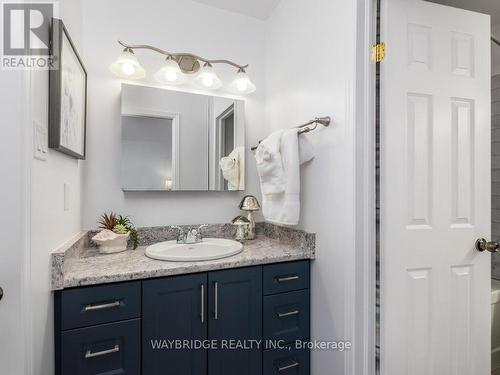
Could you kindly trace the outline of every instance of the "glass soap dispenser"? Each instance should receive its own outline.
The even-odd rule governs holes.
[[[247,239],[249,230],[250,224],[249,220],[244,216],[242,215],[238,215],[240,216],[235,217],[232,221],[233,226],[235,227],[234,238],[237,241],[242,242]]]

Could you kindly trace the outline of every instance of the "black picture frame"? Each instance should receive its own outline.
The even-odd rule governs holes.
[[[54,66],[49,72],[49,147],[68,155],[74,158],[84,160],[86,157],[86,133],[87,111],[87,71],[62,20],[53,18],[51,25],[51,54],[53,58]],[[83,111],[78,118],[84,122],[78,125],[78,127],[81,145],[80,149],[73,149],[68,145],[61,141],[61,131],[64,131],[62,121],[65,120],[61,114],[63,108],[63,104],[67,106],[69,101],[72,107],[72,98],[63,97],[63,69],[64,59],[63,49],[65,45],[71,48],[72,56],[75,57],[79,68],[81,68],[82,76],[84,82],[83,93]],[[68,43],[63,44],[65,37]],[[67,118],[65,122],[70,122]]]

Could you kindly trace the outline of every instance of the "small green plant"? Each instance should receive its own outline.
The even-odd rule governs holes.
[[[129,226],[130,235],[130,239],[131,239],[133,244],[133,248],[136,249],[138,247],[139,243],[139,236],[137,231],[135,227],[131,226]]]
[[[128,216],[117,215],[113,212],[108,213],[104,213],[100,218],[98,222],[100,229],[107,229],[112,231],[118,234],[125,234],[130,231],[130,238],[132,242],[134,250],[138,247],[139,242],[139,238],[138,233],[136,229]]]
[[[118,234],[127,234],[129,232],[128,230],[125,226],[121,224],[118,224],[114,226],[113,231],[114,232]]]

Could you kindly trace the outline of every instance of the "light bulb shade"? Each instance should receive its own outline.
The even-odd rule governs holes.
[[[229,86],[229,90],[235,93],[240,94],[246,94],[254,92],[256,90],[256,86],[252,83],[248,75],[244,70],[240,69],[237,73],[231,84]]]
[[[222,85],[222,81],[218,77],[213,67],[209,64],[205,64],[200,70],[193,82],[198,87],[203,89],[214,90],[220,88]]]
[[[146,74],[145,71],[139,63],[132,50],[126,48],[122,53],[117,59],[117,60],[110,65],[110,71],[117,76],[121,78],[132,79],[137,79],[144,78]]]
[[[186,77],[182,72],[177,62],[171,58],[167,58],[164,63],[160,70],[155,73],[155,79],[160,83],[176,85],[184,82]]]

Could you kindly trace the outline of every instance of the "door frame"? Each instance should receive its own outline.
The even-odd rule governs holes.
[[[134,108],[132,109],[122,110],[120,117],[145,117],[170,120],[172,123],[172,148],[171,157],[172,179],[172,190],[180,190],[180,158],[179,154],[180,150],[180,113],[176,112],[172,112],[152,110],[144,108]]]
[[[350,104],[353,115],[353,127],[355,131],[356,202],[355,207],[355,254],[347,254],[346,265],[354,271],[346,277],[346,315],[347,319],[344,337],[352,339],[354,349],[347,353],[345,374],[354,375],[375,375],[376,347],[376,218],[376,100],[377,96],[376,83],[376,65],[371,58],[371,46],[375,44],[377,39],[377,0],[356,0],[356,12],[357,32],[354,39],[356,62],[352,78],[355,102]]]
[[[223,132],[225,135],[225,131],[226,130],[222,131],[222,125],[225,125],[225,120],[231,115],[233,115],[233,149],[235,148],[237,143],[236,124],[236,102],[233,102],[230,106],[225,109],[220,115],[215,118],[214,141],[215,139],[215,161],[220,161],[223,156],[221,154],[221,146],[223,138]],[[217,165],[214,165],[214,170],[216,177],[215,181],[217,190],[224,190],[224,179],[221,168]]]

